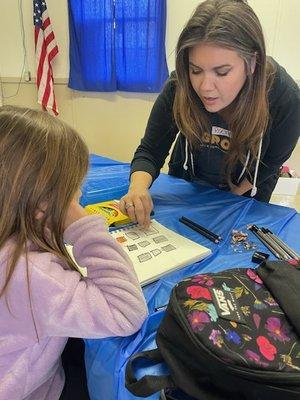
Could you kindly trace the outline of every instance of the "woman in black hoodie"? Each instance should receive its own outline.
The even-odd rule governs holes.
[[[121,209],[134,220],[145,226],[149,225],[152,202],[148,189],[159,174],[172,145],[176,139],[169,165],[169,174],[188,180],[211,185],[223,190],[229,190],[236,194],[250,196],[262,201],[269,201],[277,181],[280,167],[290,156],[298,140],[300,131],[300,94],[298,86],[282,67],[271,58],[266,56],[265,44],[261,25],[256,15],[246,1],[238,0],[207,0],[199,5],[179,37],[176,52],[176,71],[172,73],[163,90],[154,104],[144,136],[134,155],[131,167],[131,174],[129,191],[121,200]]]

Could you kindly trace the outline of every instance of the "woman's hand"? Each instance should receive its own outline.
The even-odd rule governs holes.
[[[142,227],[148,228],[150,224],[150,214],[153,208],[153,203],[148,189],[152,182],[152,177],[149,173],[142,171],[134,171],[131,176],[131,181],[128,192],[126,195],[121,198],[120,203],[120,209],[124,214],[128,215],[133,222],[137,222]]]
[[[120,209],[123,213],[128,215],[133,222],[137,222],[141,226],[147,228],[150,224],[150,214],[153,207],[153,203],[148,189],[142,189],[133,187],[129,189],[127,194],[121,198],[120,203]]]

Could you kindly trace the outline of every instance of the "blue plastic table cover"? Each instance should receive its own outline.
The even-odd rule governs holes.
[[[138,333],[128,337],[89,340],[85,340],[86,349],[85,356],[88,386],[91,400],[128,400],[139,399],[128,392],[125,387],[124,376],[126,362],[131,355],[137,352],[155,348],[155,335],[160,322],[164,314],[164,307],[167,303],[172,288],[181,278],[201,272],[214,272],[229,268],[242,267],[256,267],[250,260],[255,250],[236,252],[230,243],[232,230],[236,229],[249,233],[249,239],[257,244],[257,250],[270,253],[247,228],[248,224],[254,223],[258,225],[267,227],[282,238],[288,245],[298,252],[300,251],[300,214],[290,208],[258,202],[253,199],[234,195],[230,193],[182,180],[162,173],[150,189],[154,204],[155,218],[167,227],[211,249],[212,253],[208,258],[170,274],[147,286],[143,289],[149,310],[149,316]],[[81,202],[86,205],[91,200],[95,202],[119,198],[127,191],[128,185],[129,164],[122,163],[92,154],[91,159],[90,170],[83,186],[83,195]],[[196,221],[212,231],[221,235],[223,239],[219,244],[215,244],[179,222],[182,215]],[[137,377],[147,374],[158,374],[167,372],[167,367],[163,364],[159,366],[139,368]],[[160,398],[157,394],[147,398],[152,400]],[[275,258],[271,254],[270,259]]]
[[[89,170],[81,189],[82,193],[80,203],[84,206],[108,200],[118,199],[127,193],[129,184],[129,163],[124,163],[93,154],[90,155]]]

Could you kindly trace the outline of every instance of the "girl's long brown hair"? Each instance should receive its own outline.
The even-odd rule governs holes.
[[[77,269],[65,248],[63,240],[64,222],[69,205],[76,192],[80,186],[88,168],[88,150],[85,144],[78,134],[68,125],[44,112],[29,109],[3,105],[0,109],[0,208],[1,212],[0,227],[0,250],[9,239],[13,238],[14,247],[9,259],[5,275],[4,283],[0,289],[0,297],[4,293],[14,272],[19,257],[23,254],[27,257],[27,244],[30,240],[42,251],[50,252],[65,260],[70,266]],[[37,220],[36,215],[38,210],[45,210],[42,218]]]
[[[251,163],[256,159],[261,135],[266,131],[269,119],[269,108],[267,94],[272,82],[272,78],[274,73],[272,65],[267,61],[264,38],[260,23],[252,8],[243,1],[233,0],[207,0],[199,5],[181,33],[177,44],[176,55],[176,91],[173,109],[175,120],[179,128],[187,138],[190,144],[196,148],[200,145],[203,133],[212,131],[205,113],[197,105],[197,95],[192,87],[189,76],[189,50],[201,42],[210,43],[236,51],[245,62],[246,81],[239,94],[230,107],[230,119],[228,123],[229,129],[232,133],[231,144],[225,162],[225,169],[228,182],[232,183],[232,172],[238,161],[245,163],[247,153],[250,149]],[[251,71],[251,59],[256,56],[256,66],[253,75]]]

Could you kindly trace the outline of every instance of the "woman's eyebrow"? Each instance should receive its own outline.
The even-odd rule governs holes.
[[[200,69],[202,68],[196,65],[191,62],[189,62],[189,65],[199,69]]]
[[[224,64],[213,68],[214,70],[219,69],[226,67],[232,67],[232,65],[228,64]]]
[[[213,68],[215,70],[220,69],[226,67],[232,67],[232,65],[228,64],[222,64],[224,65],[217,66]],[[190,61],[189,64],[191,66],[195,68],[202,69],[201,67],[196,65]]]

